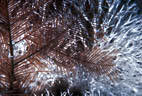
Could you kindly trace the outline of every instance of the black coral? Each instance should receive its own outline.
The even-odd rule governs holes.
[[[0,3],[0,92],[3,94],[20,94],[29,93],[29,94],[38,92],[39,90],[43,90],[47,87],[48,83],[46,82],[42,82],[43,78],[42,79],[38,76],[42,73],[45,74],[52,74],[60,72],[68,74],[71,72],[75,73],[74,67],[79,64],[86,68],[89,72],[93,72],[98,75],[105,74],[109,74],[113,66],[114,66],[113,61],[114,57],[109,55],[114,53],[103,52],[98,46],[93,47],[94,42],[98,41],[94,37],[95,33],[91,24],[88,20],[86,20],[82,14],[76,6],[71,4],[68,0],[66,3],[66,7],[62,3],[64,2],[56,2],[59,0],[1,0]],[[52,70],[51,66],[56,66],[56,70]],[[90,12],[87,14],[91,14],[90,21],[93,17],[93,14]],[[102,34],[99,38],[103,38],[103,32]],[[104,12],[108,10],[104,8]],[[97,10],[93,11],[97,14]],[[88,10],[89,5],[86,5]],[[51,78],[49,76],[46,80]],[[98,26],[98,30],[99,28],[102,26]],[[97,5],[97,1],[95,4]]]

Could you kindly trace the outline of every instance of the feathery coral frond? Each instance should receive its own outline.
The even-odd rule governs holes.
[[[95,9],[91,7],[91,3],[87,0],[85,3],[86,9],[83,11],[87,12],[86,15],[89,19],[89,20],[85,18],[81,11],[79,11],[77,5],[72,5],[68,0],[66,3],[68,6],[63,5],[63,0],[60,1],[56,0],[1,0],[0,3],[0,92],[7,94],[23,94],[27,93],[30,94],[37,93],[52,85],[50,79],[57,78],[53,74],[59,75],[60,74],[64,75],[67,77],[71,75],[75,76],[76,72],[75,68],[79,65],[81,65],[89,72],[95,73],[98,75],[107,74],[105,75],[110,75],[114,66],[113,62],[114,56],[110,55],[115,53],[114,51],[110,52],[104,51],[97,45],[93,48],[95,42],[98,39],[104,39],[104,33],[100,33],[94,32],[94,28],[90,22],[93,20],[94,15],[98,14],[99,9],[98,0],[93,1],[94,6],[95,4]],[[96,30],[102,31],[103,19],[104,15],[108,12],[108,5],[106,0],[102,4],[102,8],[103,12],[101,14],[96,26]],[[96,35],[96,39],[94,35]]]

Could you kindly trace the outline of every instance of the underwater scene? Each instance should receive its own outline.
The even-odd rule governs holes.
[[[0,0],[0,96],[142,96],[142,5],[142,0]]]

